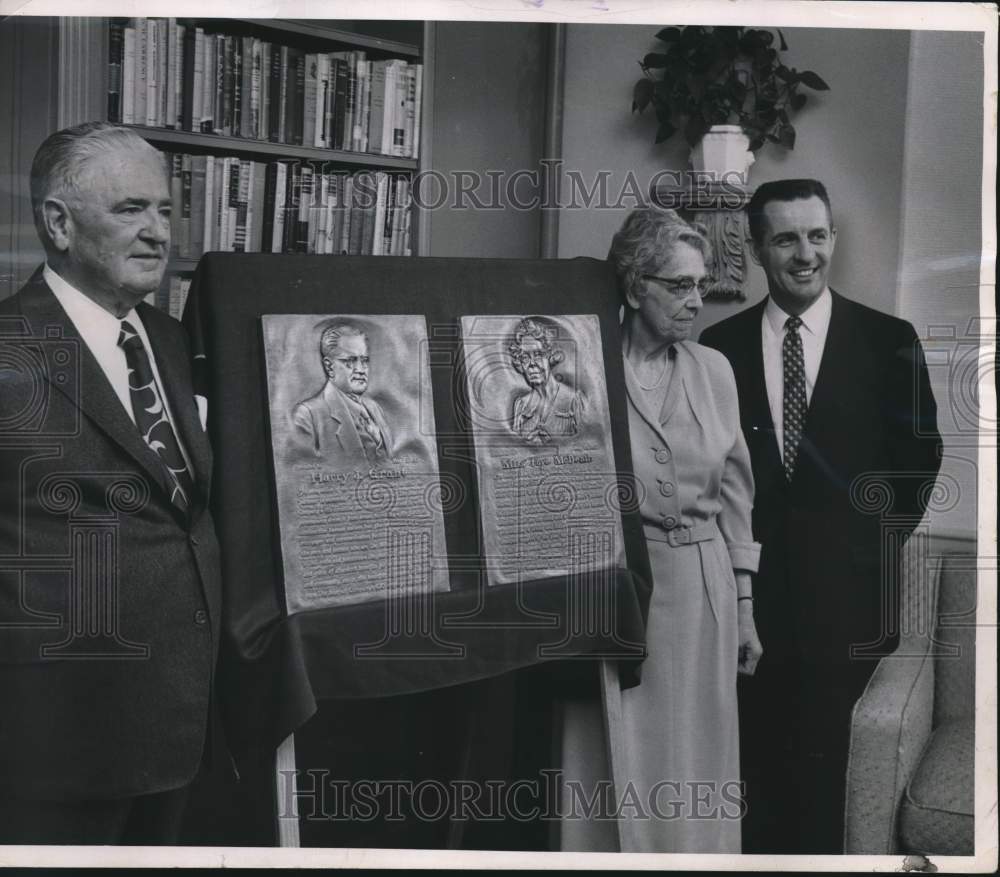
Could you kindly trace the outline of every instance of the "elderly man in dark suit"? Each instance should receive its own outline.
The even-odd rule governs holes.
[[[221,556],[208,507],[212,457],[193,394],[187,340],[179,323],[142,301],[159,286],[169,254],[171,201],[164,157],[133,132],[103,123],[88,123],[53,134],[38,149],[31,172],[31,201],[47,261],[18,293],[0,304],[0,347],[3,363],[0,409],[0,824],[0,843],[175,843],[186,792],[202,761],[221,623]]]
[[[767,853],[841,853],[850,713],[877,663],[898,641],[897,549],[920,520],[941,461],[936,409],[920,345],[911,324],[838,295],[826,283],[836,238],[827,190],[815,180],[784,180],[760,185],[748,206],[752,256],[767,276],[769,296],[762,302],[706,330],[699,340],[727,355],[736,375],[744,434],[750,451],[756,490],[753,514],[754,537],[763,547],[754,589],[757,624],[764,652],[755,676],[741,680],[741,757],[748,809],[744,821],[744,851]]]

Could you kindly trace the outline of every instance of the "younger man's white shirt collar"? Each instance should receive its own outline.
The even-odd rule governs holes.
[[[806,311],[799,315],[803,325],[800,330],[805,345],[805,337],[802,333],[802,328],[816,338],[825,341],[832,313],[832,295],[827,287],[809,307]],[[774,334],[783,338],[785,325],[790,315],[780,308],[769,295],[765,307],[765,316]]]

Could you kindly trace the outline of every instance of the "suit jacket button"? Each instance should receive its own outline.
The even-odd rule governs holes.
[[[197,537],[193,535],[189,537],[189,541],[192,546],[198,546],[199,544]]]
[[[671,456],[669,451],[665,449],[660,449],[655,452],[655,461],[660,464],[665,464],[670,461]]]
[[[672,496],[675,492],[675,485],[671,482],[661,482],[660,487],[660,491],[662,495],[668,497]]]
[[[207,612],[202,609],[198,609],[194,614],[194,620],[197,625],[203,625],[207,622],[208,618]]]

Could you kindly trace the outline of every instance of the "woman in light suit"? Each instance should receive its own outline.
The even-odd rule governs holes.
[[[737,392],[731,367],[720,353],[688,340],[708,282],[706,263],[710,248],[704,237],[669,210],[634,210],[614,238],[608,258],[615,266],[625,311],[622,334],[631,447],[653,577],[653,589],[647,626],[647,653],[640,686],[622,692],[625,773],[631,788],[616,793],[639,804],[623,808],[640,852],[739,853],[741,812],[736,672],[752,673],[762,651],[754,626],[751,575],[757,568],[759,548],[750,534],[753,487],[749,456],[740,428]],[[563,762],[565,777],[593,777],[594,766],[608,763],[599,703],[576,701],[564,713]],[[615,849],[614,821],[566,818],[562,823],[561,847],[570,850]]]

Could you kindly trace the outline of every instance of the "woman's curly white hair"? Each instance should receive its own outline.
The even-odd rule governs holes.
[[[617,274],[620,295],[624,304],[629,291],[639,299],[645,294],[645,288],[641,281],[641,275],[656,273],[677,243],[682,242],[689,244],[701,253],[706,263],[712,262],[712,250],[703,225],[686,223],[674,210],[651,207],[637,209],[631,212],[613,239],[608,257]]]

